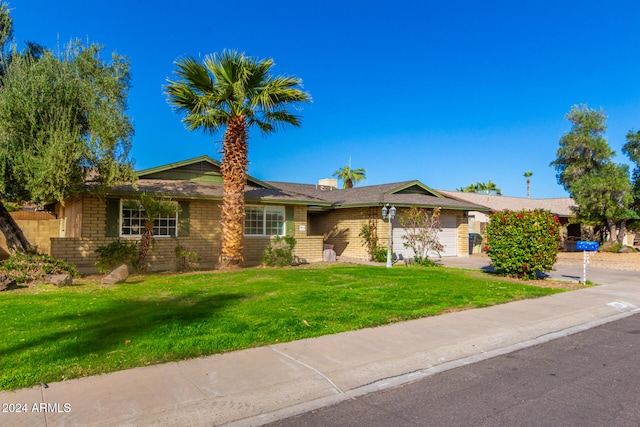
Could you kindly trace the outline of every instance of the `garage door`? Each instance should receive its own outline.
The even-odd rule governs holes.
[[[457,222],[455,216],[440,216],[442,230],[438,234],[439,241],[444,247],[440,254],[442,256],[457,256],[457,243],[458,239],[457,230]],[[405,240],[402,236],[406,233],[400,224],[397,216],[393,220],[393,251],[397,254],[401,254],[406,258],[415,256],[412,250],[404,247]],[[430,253],[429,256],[433,257],[437,257],[436,253]],[[384,243],[385,238],[384,236],[379,236]]]

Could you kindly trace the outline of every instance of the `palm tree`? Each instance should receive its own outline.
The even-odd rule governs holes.
[[[466,187],[463,187],[459,188],[455,191],[465,192],[476,193],[478,190],[478,185],[474,183],[473,183]]]
[[[498,185],[490,180],[486,183],[478,182],[478,188],[477,192],[480,193],[487,194],[491,194],[502,195],[501,190],[496,186]]]
[[[174,202],[152,196],[145,192],[140,194],[140,204],[144,211],[144,227],[138,251],[137,267],[139,272],[146,272],[147,268],[146,257],[151,248],[153,242],[154,228],[154,220],[160,215],[168,216],[169,215],[175,215],[178,210],[178,205]]]
[[[247,179],[248,152],[248,131],[254,124],[264,133],[274,132],[278,126],[288,124],[299,127],[300,118],[288,112],[287,108],[300,102],[311,101],[310,94],[301,91],[301,79],[285,76],[271,76],[270,71],[274,64],[272,59],[262,60],[245,56],[242,52],[224,50],[221,54],[207,55],[201,63],[193,57],[182,58],[175,62],[177,80],[169,80],[166,89],[168,101],[178,113],[186,115],[182,120],[190,131],[200,129],[212,135],[224,129],[222,145],[221,172],[223,179],[223,197],[221,217],[222,231],[222,246],[219,261],[219,268],[226,269],[239,267],[243,261],[242,244],[245,211],[244,192]]]
[[[349,164],[339,169],[333,173],[333,176],[338,178],[343,181],[342,189],[349,188],[353,188],[354,185],[361,181],[366,179],[366,170],[363,168],[351,169],[351,161],[349,161]]]
[[[473,183],[466,187],[460,188],[457,191],[474,193],[502,195],[501,190],[497,187],[496,183],[495,183],[490,180],[486,183],[482,182]]]
[[[527,190],[527,198],[530,198],[530,177],[534,174],[530,171],[528,171],[524,173],[524,177],[526,178]]]

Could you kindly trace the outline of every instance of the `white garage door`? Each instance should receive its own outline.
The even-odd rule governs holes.
[[[457,256],[457,242],[458,238],[457,231],[457,222],[455,216],[440,216],[442,230],[438,234],[439,241],[444,247],[440,254],[442,256]],[[393,251],[397,254],[402,254],[406,259],[415,256],[412,250],[403,246],[406,241],[402,236],[405,234],[405,230],[400,225],[397,215],[393,220]],[[430,253],[429,257],[437,257],[436,253]],[[383,242],[386,236],[379,236]]]

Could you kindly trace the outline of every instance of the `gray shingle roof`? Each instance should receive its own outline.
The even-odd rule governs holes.
[[[441,190],[437,190],[441,193],[453,198],[484,206],[494,211],[510,210],[514,211],[525,210],[545,209],[560,217],[570,217],[574,215],[572,208],[577,206],[575,202],[572,198],[544,198],[540,199],[503,196]]]
[[[485,210],[482,206],[465,201],[457,200],[441,194],[426,187],[417,181],[407,181],[369,186],[356,187],[348,189],[340,189],[312,184],[302,184],[268,181],[267,183],[288,192],[302,195],[331,203],[333,208],[342,208],[362,206],[377,206],[387,203],[401,206],[439,207],[448,209],[471,210]],[[397,191],[413,185],[418,186],[422,189],[427,188],[420,193],[398,193]]]
[[[165,195],[169,197],[191,199],[217,199],[221,200],[223,195],[223,183],[190,181],[186,180],[172,180],[140,179],[136,184],[139,190],[136,190],[129,184],[117,186],[111,188],[111,193],[114,194],[124,195],[139,192],[147,192]],[[302,194],[293,193],[279,188],[266,188],[249,185],[245,186],[245,199],[250,202],[266,201],[297,204],[295,203],[314,204],[326,206],[331,205],[327,201]]]
[[[311,184],[303,184],[279,182],[266,182],[274,188],[267,188],[251,185],[246,185],[245,194],[247,202],[302,204],[324,208],[342,208],[368,206],[379,206],[386,203],[402,206],[439,207],[446,209],[467,210],[488,210],[481,205],[453,198],[430,189],[417,181],[404,181],[395,183],[359,187],[348,189],[341,189]],[[111,188],[111,194],[124,195],[145,191],[176,198],[193,199],[222,199],[223,183],[179,180],[140,179],[136,183],[138,190],[129,185],[122,185]],[[417,189],[413,192],[401,192],[412,187]]]

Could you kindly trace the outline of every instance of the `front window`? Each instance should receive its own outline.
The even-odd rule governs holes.
[[[135,200],[121,200],[121,237],[140,237],[144,229],[145,222],[146,222],[144,209],[139,201]],[[170,215],[158,215],[154,221],[154,228],[153,230],[154,236],[169,236],[173,237],[177,236],[177,212]]]
[[[284,235],[285,221],[285,211],[283,207],[267,206],[245,206],[245,215],[244,230],[245,235],[262,236],[271,236],[275,235],[280,236]]]

